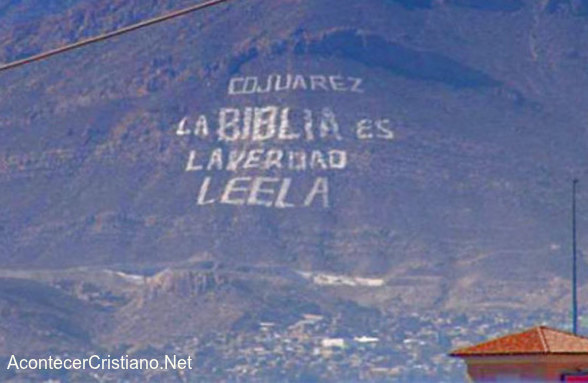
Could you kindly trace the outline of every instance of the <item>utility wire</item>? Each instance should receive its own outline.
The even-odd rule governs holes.
[[[231,0],[211,0],[187,8],[172,12],[168,14],[150,19],[110,32],[93,37],[68,45],[51,50],[26,58],[5,64],[0,66],[0,72],[15,68],[38,61],[88,45],[118,36],[143,28],[194,12],[230,1]]]

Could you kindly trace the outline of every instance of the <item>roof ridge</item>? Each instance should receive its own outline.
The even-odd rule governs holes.
[[[574,332],[559,329],[543,325],[539,326],[537,326],[544,329],[558,333],[583,339],[588,340],[588,336],[576,334],[572,333]]]
[[[527,334],[533,331],[536,327],[534,328],[529,328],[524,330],[520,330],[516,332],[504,334],[492,339],[488,339],[478,344],[468,346],[464,346],[457,349],[452,352],[453,353],[458,353],[464,350],[465,350],[476,347],[492,344],[498,341],[515,336],[521,335],[523,334]]]
[[[456,357],[463,357],[479,355],[496,355],[547,354],[588,354],[588,337],[580,336],[546,326],[542,325],[530,328],[526,330],[501,336],[475,345],[459,348],[451,352],[450,355]]]
[[[545,327],[543,326],[538,326],[536,329],[539,334],[539,337],[541,341],[541,343],[544,349],[544,352],[548,353],[550,352],[550,348],[548,344],[543,331],[544,331]]]

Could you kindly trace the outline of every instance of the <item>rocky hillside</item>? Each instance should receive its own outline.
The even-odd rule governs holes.
[[[0,259],[6,269],[23,271],[71,268],[109,268],[145,279],[115,302],[98,304],[116,308],[104,315],[119,340],[127,334],[144,335],[144,326],[168,321],[187,302],[194,302],[222,319],[215,330],[246,327],[280,299],[337,313],[339,300],[385,311],[392,307],[453,310],[499,307],[529,311],[539,306],[564,312],[568,301],[571,178],[580,177],[579,211],[580,249],[586,247],[588,193],[583,178],[588,168],[588,104],[587,5],[574,0],[407,0],[355,1],[235,0],[221,6],[0,74]],[[147,1],[129,0],[54,1],[12,0],[0,4],[0,61],[8,62],[193,4],[186,0]],[[344,276],[341,288],[309,286],[300,272]],[[200,262],[220,264],[226,272],[195,275],[183,266]],[[195,315],[177,323],[179,328],[196,333],[212,322]],[[383,281],[373,290],[354,287],[364,279]],[[261,299],[259,293],[283,283],[289,286]],[[98,330],[97,342],[117,343]],[[586,285],[585,259],[582,252],[581,282]],[[76,292],[75,305],[88,303]],[[57,291],[71,291],[50,282]]]
[[[44,267],[181,260],[205,252],[236,263],[287,264],[306,269],[385,274],[413,262],[421,271],[451,278],[480,271],[493,278],[529,278],[533,275],[564,272],[568,251],[569,179],[583,174],[586,163],[584,89],[587,79],[582,51],[585,9],[576,2],[560,2],[400,1],[337,5],[326,0],[312,3],[238,1],[1,75],[0,127],[4,135],[0,147],[2,260],[12,267]],[[12,0],[2,11],[1,59],[8,61],[188,5],[185,1],[151,2],[109,1],[42,3]],[[245,116],[247,107],[290,109],[289,123],[294,131],[303,129],[307,111],[318,133],[325,111],[333,113],[341,135],[279,139],[223,141],[216,136],[222,119],[237,108]],[[289,179],[293,209],[221,203],[223,187],[235,176],[249,177],[263,175]],[[206,163],[218,148],[228,160],[229,150],[261,150],[264,161],[271,150],[307,152],[307,170],[283,167],[229,170],[216,164],[208,171],[185,172],[194,149],[196,161]],[[311,152],[337,150],[347,154],[345,169],[325,169],[322,162],[310,163]],[[189,134],[201,115],[207,117],[211,136],[177,135],[182,120]],[[328,200],[318,193],[304,206],[317,178],[329,181]],[[207,177],[211,180],[203,200],[217,198],[214,204],[198,206],[197,198]],[[246,78],[256,80],[259,92],[243,93]],[[269,81],[287,87],[290,73],[289,89],[264,91]],[[272,181],[274,198],[283,185]]]

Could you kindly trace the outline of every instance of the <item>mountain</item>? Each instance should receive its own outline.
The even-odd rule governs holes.
[[[456,276],[472,267],[518,279],[534,273],[562,273],[567,269],[569,178],[583,174],[585,152],[582,84],[586,80],[581,52],[581,33],[583,12],[575,3],[526,4],[502,1],[488,7],[477,1],[347,3],[334,13],[330,1],[302,5],[284,1],[271,3],[236,2],[2,74],[2,144],[2,258],[10,267],[50,267],[181,260],[207,251],[229,262],[279,264],[327,271],[387,274],[404,263],[423,263],[430,273]],[[288,150],[343,149],[349,157],[346,170],[323,172],[330,175],[330,208],[323,210],[319,194],[310,208],[270,209],[255,206],[197,205],[196,198],[205,176],[218,174],[210,189],[219,194],[231,171],[185,172],[191,149],[198,152],[202,161],[224,142],[176,135],[176,127],[185,116],[195,121],[201,114],[217,125],[222,109],[268,105],[320,113],[324,107],[333,111],[345,137],[342,142],[282,142],[278,139],[227,145],[224,150],[258,148]],[[80,2],[59,13],[26,23],[8,20],[9,31],[2,43],[5,61],[119,27],[188,3],[164,3],[151,7],[139,2]],[[297,89],[277,94],[229,95],[230,78],[257,77],[261,86],[274,73],[286,84],[288,74],[309,75],[341,76],[342,89],[346,78],[361,79],[361,93]],[[357,122],[366,118],[387,120],[394,140],[353,140]],[[276,175],[291,178],[302,202],[317,171],[281,170]],[[300,130],[303,119],[291,113],[291,124]],[[504,262],[510,263],[509,274],[501,271]],[[253,174],[242,169],[234,175]],[[17,36],[23,30],[38,31]]]
[[[586,196],[582,181],[588,167],[587,110],[588,57],[585,53],[588,7],[574,0],[516,1],[449,0],[315,1],[233,0],[228,3],[0,74],[0,257],[9,278],[43,274],[42,282],[86,305],[80,295],[60,286],[58,275],[84,270],[83,278],[94,278],[100,291],[112,290],[104,269],[144,278],[141,283],[113,293],[117,300],[81,310],[112,310],[105,318],[115,335],[107,336],[100,328],[90,330],[92,342],[110,344],[137,339],[147,343],[165,341],[167,329],[159,324],[178,319],[177,337],[247,327],[284,302],[293,302],[291,311],[272,313],[289,323],[291,314],[307,310],[335,318],[345,306],[366,320],[376,311],[385,315],[393,308],[458,312],[497,308],[529,312],[538,308],[564,313],[569,299],[571,179],[579,177],[579,249],[585,248]],[[183,0],[152,1],[118,0],[47,2],[29,0],[0,3],[0,61],[8,62],[194,4]],[[179,317],[190,301],[211,315]],[[158,330],[148,336],[144,329],[155,324]],[[580,282],[586,286],[587,273],[580,271]],[[222,271],[209,272],[209,262]]]

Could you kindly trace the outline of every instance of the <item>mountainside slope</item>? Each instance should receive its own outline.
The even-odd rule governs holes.
[[[298,269],[397,278],[418,275],[440,277],[448,291],[491,281],[538,286],[567,274],[569,180],[586,172],[587,85],[585,8],[574,1],[502,1],[489,3],[475,0],[347,2],[324,0],[311,2],[250,0],[231,3],[0,75],[0,210],[0,257],[6,267],[23,268],[178,262],[205,254],[230,264],[284,265]],[[0,58],[6,62],[191,4],[187,2],[97,1],[60,3],[58,8],[39,8],[39,2],[12,2],[1,14]],[[326,108],[335,114],[342,138],[278,140],[222,142],[217,136],[223,108],[268,107],[291,108],[290,123],[293,130],[302,133],[308,108],[318,133]],[[199,165],[216,149],[231,150],[345,150],[349,159],[345,170],[246,169],[185,172],[192,150],[196,150]],[[298,207],[286,209],[221,204],[222,188],[231,178],[261,176],[292,179],[287,200]],[[261,89],[271,76],[287,82],[287,74],[303,76],[304,85],[291,86],[289,91],[231,94],[231,79],[256,78]],[[359,122],[387,120],[394,138],[357,139]],[[212,134],[204,139],[176,133],[183,118],[193,127],[202,113],[207,116]],[[320,195],[308,207],[302,206],[320,176],[329,179],[329,207],[325,209]],[[217,199],[215,204],[199,206],[196,200],[207,175],[212,179],[206,198]],[[322,76],[328,82],[311,90],[311,76]],[[36,15],[17,18],[11,7]],[[282,184],[274,182],[274,198]],[[587,222],[580,210],[580,228]]]

